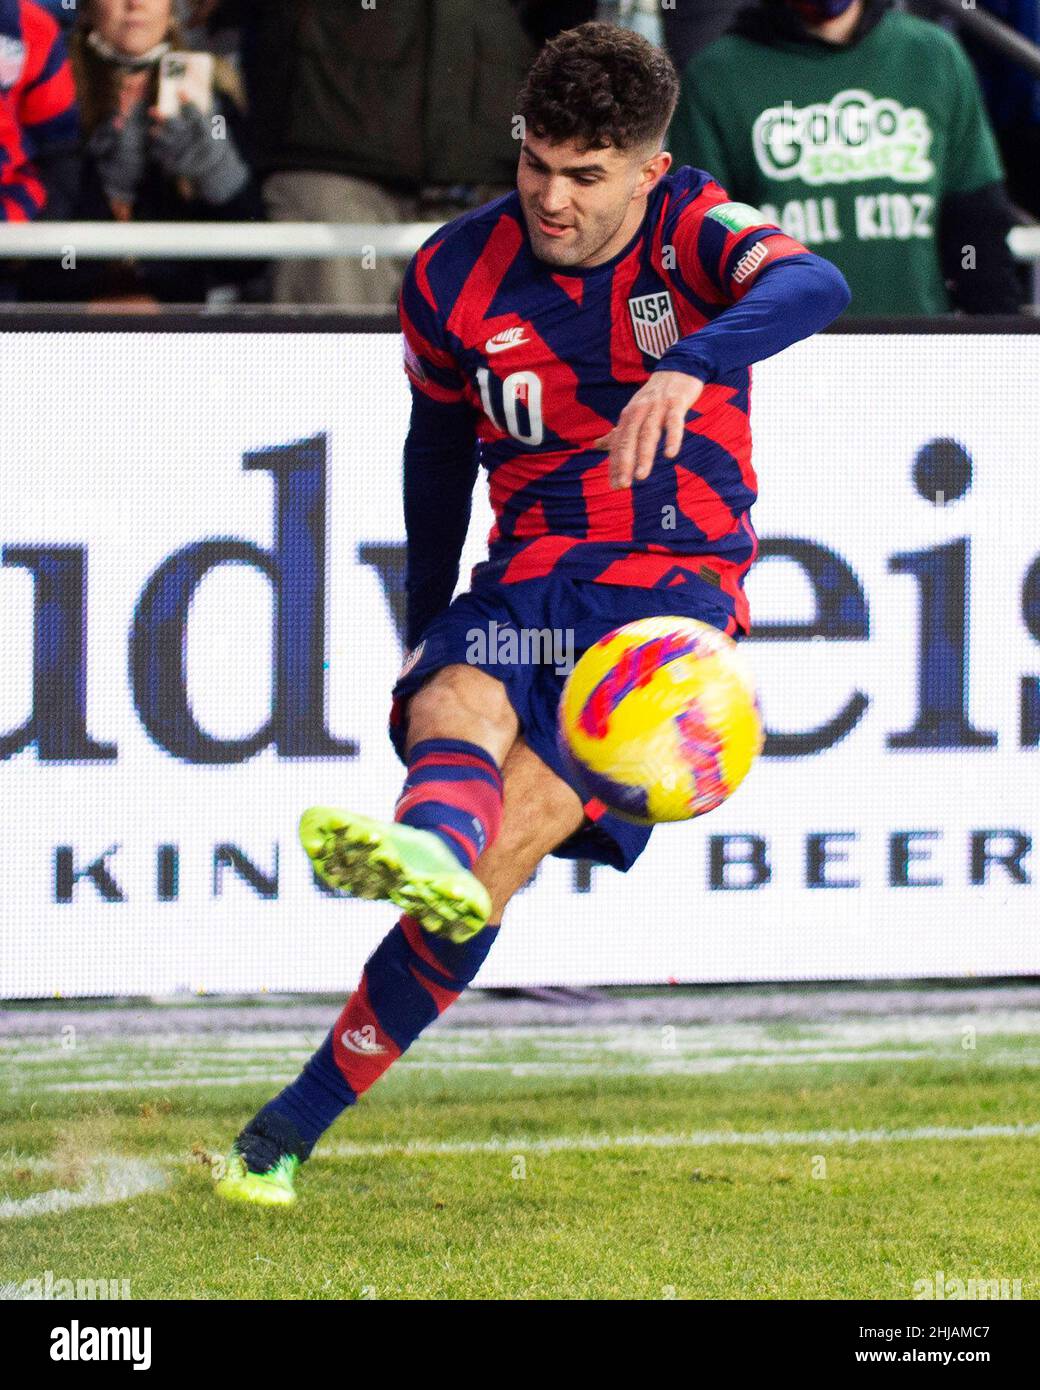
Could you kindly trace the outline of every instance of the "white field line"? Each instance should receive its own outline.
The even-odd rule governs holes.
[[[150,1191],[160,1190],[168,1184],[169,1178],[157,1162],[113,1155],[98,1157],[92,1164],[82,1187],[76,1190],[54,1189],[36,1193],[20,1199],[0,1198],[0,1220],[44,1216],[76,1209],[101,1206],[129,1199]]]
[[[416,1140],[405,1143],[334,1144],[320,1149],[317,1157],[335,1162],[369,1158],[593,1152],[612,1150],[684,1150],[717,1147],[817,1147],[891,1143],[977,1141],[1040,1138],[1040,1124],[1023,1125],[929,1126],[906,1129],[781,1131],[736,1132],[705,1131],[676,1134],[575,1135],[540,1138],[520,1136],[479,1141],[442,1141]],[[84,1185],[80,1190],[54,1189],[20,1199],[0,1198],[0,1220],[36,1217],[119,1202],[168,1186],[168,1169],[181,1168],[196,1161],[182,1154],[168,1154],[149,1161],[111,1155],[96,1158]],[[48,1166],[48,1160],[6,1153],[0,1159],[0,1169],[26,1165],[38,1171]]]
[[[148,1077],[135,1080],[107,1080],[61,1083],[52,1083],[14,1088],[38,1093],[43,1092],[65,1093],[102,1092],[106,1093],[153,1089],[168,1090],[177,1088],[254,1086],[260,1084],[271,1086],[282,1086],[294,1079],[296,1072],[263,1072],[239,1073],[223,1076],[186,1077],[182,1075],[173,1075],[163,1078]]]
[[[248,1052],[237,1049],[197,1049],[187,1040],[182,1048],[165,1050],[162,1054],[125,1045],[103,1049],[83,1047],[73,1052],[54,1051],[0,1058],[0,1073],[7,1074],[23,1068],[43,1072],[76,1068],[96,1075],[133,1067],[148,1071],[233,1069],[307,1060],[315,1048],[257,1048]],[[638,1043],[628,1040],[577,1041],[559,1042],[529,1039],[519,1055],[524,1061],[543,1056],[550,1062],[611,1062],[625,1058],[639,1062],[664,1055],[689,1059],[736,1056],[797,1056],[829,1050],[852,1052],[862,1046],[819,1037],[776,1041],[749,1039],[718,1044],[671,1037],[666,1045],[658,1032]],[[422,1040],[421,1055],[441,1061],[484,1059],[499,1062],[518,1059],[517,1049],[503,1046],[499,1040],[489,1040],[486,1044],[446,1045],[444,1040]],[[890,1051],[899,1046],[920,1051],[929,1046],[933,1052],[962,1051],[961,1033],[937,1039],[881,1039],[873,1045],[876,1052]],[[1028,1035],[1030,1043],[1040,1043],[1040,1033]],[[975,1051],[980,1041],[991,1044],[990,1038],[976,1038]]]
[[[990,1015],[831,1021],[798,1026],[802,1036],[776,1037],[774,1024],[679,1025],[665,1035],[660,1027],[640,1026],[434,1030],[401,1065],[404,1071],[488,1073],[520,1079],[539,1076],[562,1079],[600,1075],[620,1078],[705,1075],[803,1065],[810,1067],[961,1059],[975,1067],[1011,1064],[1028,1069],[1040,1066],[1035,1043],[1040,1029],[1040,1012],[1010,1009]],[[9,1089],[22,1092],[94,1093],[285,1084],[309,1055],[314,1040],[300,1030],[286,1029],[268,1033],[230,1032],[222,1037],[150,1034],[130,1039],[84,1039],[73,1048],[31,1046],[0,1045],[0,1075]],[[1014,1036],[1035,1045],[1015,1052],[1005,1045]],[[969,1052],[962,1047],[966,1027],[976,1034]],[[521,1044],[527,1056],[507,1055],[510,1044]]]
[[[444,1140],[418,1139],[404,1142],[344,1143],[323,1144],[315,1152],[315,1160],[341,1161],[364,1158],[450,1156],[454,1155],[574,1152],[595,1152],[613,1149],[688,1149],[712,1147],[774,1147],[849,1146],[890,1143],[980,1141],[1040,1138],[1040,1124],[998,1124],[967,1126],[922,1126],[910,1128],[826,1129],[795,1131],[695,1131],[684,1133],[628,1133],[617,1135],[566,1135],[541,1138],[521,1135],[483,1140]],[[50,1171],[54,1160],[8,1151],[0,1156],[0,1172],[24,1167],[35,1172]],[[170,1153],[152,1158],[153,1178],[158,1167],[193,1167],[199,1160],[186,1154]],[[142,1169],[149,1167],[149,1160],[109,1157],[96,1162]]]
[[[640,1066],[612,1066],[599,1062],[576,1063],[541,1060],[522,1063],[510,1061],[406,1060],[399,1064],[399,1073],[408,1072],[505,1074],[516,1078],[541,1077],[576,1079],[585,1077],[616,1078],[709,1075],[744,1069],[764,1069],[873,1063],[950,1061],[970,1054],[973,1066],[980,1068],[1007,1065],[1031,1068],[1040,1067],[1040,1054],[1014,1051],[966,1054],[956,1049],[946,1052],[885,1050],[876,1052],[831,1052],[775,1056],[764,1055],[648,1061]],[[255,1069],[200,1076],[180,1071],[161,1076],[57,1082],[24,1081],[8,1083],[8,1090],[57,1093],[118,1092],[154,1089],[249,1086],[259,1084],[282,1086],[294,1078],[296,1071]]]
[[[1011,1009],[991,1015],[855,1020],[799,1025],[800,1037],[776,1037],[773,1024],[680,1025],[664,1034],[659,1026],[434,1030],[402,1067],[430,1071],[483,1071],[521,1078],[538,1074],[577,1078],[597,1072],[621,1077],[718,1074],[741,1068],[836,1065],[859,1062],[896,1062],[964,1056],[964,1029],[971,1028],[975,1065],[1014,1063],[1025,1068],[1040,1065],[1040,1055],[1033,1049],[989,1051],[998,1037],[1035,1040],[1040,1032],[1040,1012]],[[221,1037],[145,1035],[131,1039],[83,1039],[75,1048],[49,1047],[0,1044],[0,1075],[12,1091],[95,1092],[284,1083],[313,1050],[314,1038],[294,1029],[268,1033],[231,1032]],[[527,1056],[506,1055],[511,1044],[521,1044]]]
[[[995,1013],[793,1022],[794,1037],[776,1037],[776,1030],[788,1027],[785,1020],[754,1023],[668,1025],[666,1017],[660,1024],[562,1027],[517,1026],[498,1028],[434,1028],[422,1040],[423,1049],[454,1054],[486,1052],[489,1048],[519,1045],[558,1052],[613,1051],[644,1053],[660,1050],[663,1029],[669,1029],[672,1045],[677,1052],[797,1051],[830,1046],[842,1048],[935,1042],[958,1043],[967,1027],[977,1036],[1040,1036],[1040,1011],[1016,1010]],[[58,1038],[50,1048],[39,1040],[0,1039],[0,1062],[20,1064],[40,1063],[89,1053],[97,1057],[118,1056],[128,1052],[220,1057],[237,1052],[255,1055],[310,1052],[323,1041],[323,1030],[305,1033],[298,1030],[230,1031],[225,1034],[145,1034],[122,1038],[96,1038],[87,1034],[67,1053]]]
[[[544,1138],[518,1137],[477,1141],[413,1141],[401,1144],[335,1144],[317,1149],[315,1157],[338,1160],[391,1156],[416,1156],[574,1152],[591,1152],[613,1149],[688,1149],[719,1146],[738,1147],[834,1146],[838,1145],[1031,1138],[1040,1137],[1040,1123],[1027,1125],[929,1126],[906,1129],[777,1131],[740,1132],[704,1131],[681,1134],[627,1134],[612,1136],[581,1135]]]
[[[595,1076],[632,1078],[671,1075],[717,1074],[744,1067],[769,1068],[781,1066],[839,1064],[885,1060],[898,1061],[934,1060],[935,1053],[886,1051],[879,1053],[819,1053],[814,1055],[725,1057],[706,1059],[662,1059],[635,1066],[613,1066],[598,1062],[578,1063],[541,1060],[527,1062],[406,1059],[398,1064],[400,1071],[414,1072],[507,1074],[517,1078],[548,1076],[565,1079]],[[35,1092],[77,1093],[82,1092],[114,1092],[177,1087],[247,1086],[256,1084],[283,1085],[294,1079],[294,1071],[235,1070],[208,1076],[178,1071],[161,1076],[149,1075],[134,1079],[118,1078],[12,1085],[11,1090],[30,1089]]]

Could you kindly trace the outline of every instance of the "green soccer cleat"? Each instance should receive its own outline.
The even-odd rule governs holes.
[[[396,822],[383,822],[337,809],[318,806],[304,811],[299,828],[301,842],[323,882],[360,898],[388,900],[419,921],[426,930],[460,944],[476,935],[486,924],[491,914],[491,899],[484,885],[460,863],[437,834]]]
[[[250,1171],[236,1146],[231,1148],[223,1175],[215,1183],[215,1192],[224,1199],[269,1206],[290,1205],[296,1202],[294,1179],[301,1162],[295,1155],[285,1154],[265,1172]]]

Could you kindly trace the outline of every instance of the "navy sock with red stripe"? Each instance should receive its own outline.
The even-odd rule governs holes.
[[[495,840],[501,826],[503,797],[501,773],[492,755],[479,745],[461,739],[431,738],[416,743],[409,752],[407,777],[395,808],[395,821],[437,834],[452,851],[466,869],[470,869],[483,850]]]
[[[315,1142],[341,1112],[361,1095],[470,984],[497,938],[500,928],[491,924],[462,944],[426,932],[415,918],[403,916],[367,961],[360,983],[322,1045],[305,1066],[299,1077],[263,1108],[247,1128],[248,1134],[269,1136],[273,1153],[287,1133],[299,1137],[298,1153],[305,1158]]]

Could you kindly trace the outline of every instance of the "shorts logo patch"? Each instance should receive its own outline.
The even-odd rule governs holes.
[[[680,338],[678,327],[669,291],[663,291],[628,299],[628,303],[636,344],[644,354],[659,359]]]
[[[406,656],[404,663],[397,678],[398,681],[404,678],[418,663],[424,650],[426,643],[424,639],[410,652]]]

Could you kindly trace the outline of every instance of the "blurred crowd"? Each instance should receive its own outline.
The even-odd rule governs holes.
[[[682,78],[682,94],[668,143],[677,163],[708,169],[735,200],[761,207],[789,233],[839,264],[852,288],[855,315],[1012,314],[1030,299],[1029,278],[1006,247],[1010,226],[1040,220],[1040,78],[953,25],[947,6],[891,0],[455,0],[0,0],[0,221],[326,222],[380,224],[444,221],[513,187],[519,139],[513,96],[540,46],[562,30],[596,17],[637,28],[668,49]],[[59,259],[0,262],[0,300],[120,307],[237,302],[375,308],[394,304],[403,262],[381,254],[330,260],[90,260],[74,250]],[[1040,42],[1040,5],[1034,0],[978,0],[1032,43]]]

